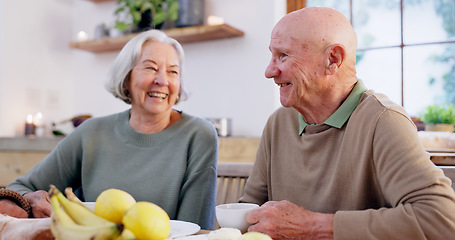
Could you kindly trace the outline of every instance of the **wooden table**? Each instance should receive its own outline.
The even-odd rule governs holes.
[[[455,149],[427,149],[427,151],[430,155],[431,160],[437,165],[440,166],[454,166],[455,164]]]
[[[211,232],[211,230],[204,230],[202,229],[200,230],[196,233],[193,235],[198,235],[207,234]]]

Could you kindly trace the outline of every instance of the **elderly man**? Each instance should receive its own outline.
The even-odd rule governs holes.
[[[273,78],[280,89],[280,101],[285,108],[278,109],[269,119],[265,127],[252,173],[247,183],[241,202],[252,202],[264,205],[248,214],[247,220],[252,224],[248,230],[267,233],[274,239],[451,239],[455,234],[455,197],[450,181],[432,162],[419,141],[415,126],[402,107],[392,102],[385,96],[366,89],[362,81],[357,79],[355,67],[357,39],[353,28],[342,14],[330,8],[306,8],[287,15],[280,20],[272,31],[270,46],[272,57],[265,73],[267,78]]]

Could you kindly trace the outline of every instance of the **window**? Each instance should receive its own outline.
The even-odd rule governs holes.
[[[395,102],[401,104],[411,116],[419,116],[426,106],[433,104],[455,103],[455,0],[306,0],[306,6],[324,6],[334,8],[343,13],[351,22],[357,32],[358,42],[357,63],[358,77],[364,81],[367,87],[379,92],[384,93]]]

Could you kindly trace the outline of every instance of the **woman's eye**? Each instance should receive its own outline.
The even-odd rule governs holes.
[[[157,71],[158,70],[154,67],[146,67],[147,70]]]

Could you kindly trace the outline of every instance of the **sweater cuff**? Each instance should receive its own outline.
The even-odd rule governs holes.
[[[334,219],[334,239],[340,240],[349,239],[365,239],[367,229],[364,229],[364,225],[367,220],[363,218],[363,215],[359,214],[358,215],[358,211],[336,211]]]
[[[16,203],[17,204],[28,213],[29,217],[33,217],[32,216],[31,206],[29,204],[21,194],[15,191],[8,189],[3,188],[1,189],[0,190],[0,199],[7,199],[12,201]]]

